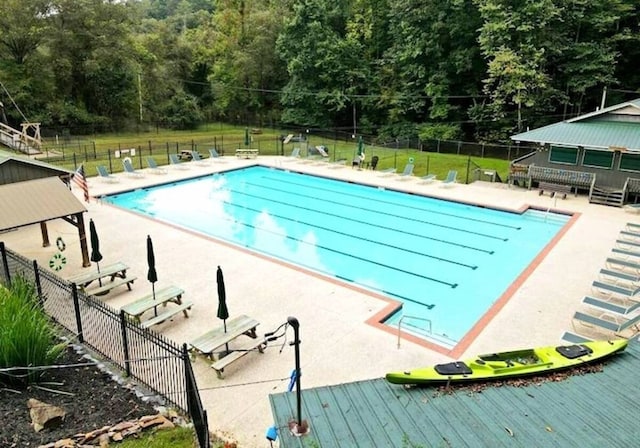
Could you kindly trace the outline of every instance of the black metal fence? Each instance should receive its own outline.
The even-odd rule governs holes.
[[[84,344],[120,368],[129,376],[134,378],[173,405],[185,412],[191,417],[201,448],[209,448],[209,436],[207,416],[201,401],[186,344],[181,346],[125,317],[123,312],[119,312],[93,297],[85,294],[75,286],[46,269],[39,268],[38,264],[8,249],[0,241],[0,280],[5,284],[10,284],[13,277],[20,276],[35,285],[41,305],[47,314],[62,327],[74,334],[79,342]]]

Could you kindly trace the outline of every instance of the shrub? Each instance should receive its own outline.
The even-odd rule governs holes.
[[[56,343],[56,336],[52,325],[47,316],[40,307],[34,286],[18,276],[13,280],[10,290],[0,286],[0,369],[5,368],[44,366],[53,364],[59,357],[65,348],[65,344]],[[0,382],[16,386],[23,386],[38,381],[43,371],[22,369],[0,372]]]

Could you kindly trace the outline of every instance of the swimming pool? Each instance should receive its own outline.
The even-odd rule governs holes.
[[[176,225],[253,250],[393,298],[403,303],[402,309],[385,320],[388,325],[396,325],[402,315],[425,318],[431,322],[431,331],[426,335],[416,327],[417,334],[447,346],[453,346],[467,333],[569,220],[570,216],[530,210],[523,213],[503,211],[436,199],[273,168],[256,166],[173,183],[106,196],[103,201]]]

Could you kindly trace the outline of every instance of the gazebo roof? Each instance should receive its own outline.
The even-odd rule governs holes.
[[[518,142],[531,142],[535,143],[609,150],[616,150],[621,149],[631,152],[640,152],[640,98],[629,102],[622,103],[571,119],[512,136],[511,139]]]
[[[0,208],[3,212],[0,216],[0,231],[16,228],[41,222],[73,215],[87,211],[84,206],[58,177],[45,178],[13,183],[0,186]]]

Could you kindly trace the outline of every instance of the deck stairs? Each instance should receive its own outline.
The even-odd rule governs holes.
[[[29,136],[26,131],[27,129],[24,124],[22,131],[15,129],[8,125],[0,122],[0,144],[28,155],[40,154],[41,142],[39,135],[39,128],[37,137]],[[28,124],[30,127],[32,124]]]
[[[625,195],[625,189],[617,189],[609,187],[598,186],[594,185],[590,190],[589,201],[591,203],[599,204],[618,207],[622,207],[624,203]]]

